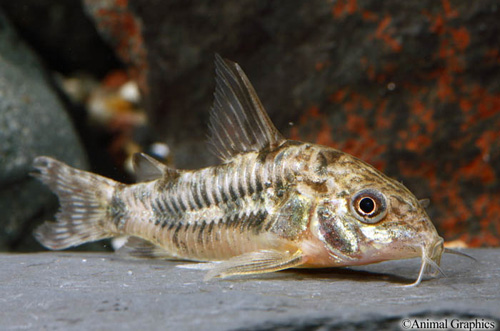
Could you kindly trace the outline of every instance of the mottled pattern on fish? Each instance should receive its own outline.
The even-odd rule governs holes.
[[[169,168],[144,154],[135,155],[134,163],[140,184],[124,185],[97,175],[75,169],[48,157],[40,157],[35,160],[36,175],[59,196],[61,207],[56,223],[47,222],[38,229],[35,235],[46,247],[60,249],[99,239],[121,236],[130,236],[129,242],[118,251],[128,255],[205,261],[222,261],[209,272],[208,277],[270,272],[292,267],[323,267],[356,265],[421,256],[422,264],[416,284],[420,282],[425,271],[430,267],[438,270],[443,247],[443,243],[420,203],[402,184],[389,178],[361,160],[333,148],[283,139],[271,122],[250,83],[238,65],[216,56],[216,89],[214,107],[211,114],[211,143],[222,164],[197,170],[177,170]]]
[[[263,241],[258,238],[264,233],[274,234],[283,239],[294,237],[304,230],[306,218],[300,215],[307,206],[295,203],[291,219],[284,219],[278,211],[284,209],[282,205],[294,200],[290,195],[296,184],[296,176],[304,167],[303,161],[299,160],[310,146],[304,145],[296,145],[292,142],[272,153],[250,153],[239,158],[231,163],[194,171],[183,171],[175,179],[162,180],[125,187],[116,190],[113,199],[119,207],[112,210],[112,217],[119,233],[133,233],[141,237],[150,238],[155,243],[162,246],[175,257],[200,260],[217,260],[264,248],[276,248],[280,243],[269,241]]]

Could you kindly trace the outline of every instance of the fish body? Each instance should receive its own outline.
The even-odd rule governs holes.
[[[207,278],[270,272],[293,267],[328,267],[358,265],[416,257],[422,257],[421,271],[415,284],[419,283],[426,269],[433,267],[438,270],[443,248],[443,242],[421,204],[410,191],[400,183],[386,176],[368,164],[344,152],[328,147],[284,139],[271,122],[248,79],[237,64],[216,56],[216,93],[210,121],[212,147],[222,161],[220,165],[194,170],[178,170],[169,168],[145,154],[137,154],[133,160],[140,182],[128,186],[91,173],[75,169],[48,157],[38,157],[35,161],[36,175],[59,196],[61,207],[56,222],[47,222],[38,228],[35,235],[42,244],[51,249],[61,249],[100,239],[122,236],[131,236],[126,245],[120,249],[128,255],[198,261],[218,261],[208,273]]]

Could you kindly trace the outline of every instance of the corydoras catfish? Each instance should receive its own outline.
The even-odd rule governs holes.
[[[206,278],[265,273],[296,267],[316,268],[361,265],[384,261],[421,257],[421,269],[414,285],[419,284],[424,274],[432,269],[438,272],[443,249],[443,241],[425,211],[423,205],[403,184],[388,177],[366,163],[346,153],[329,147],[284,139],[272,123],[251,84],[239,65],[216,56],[216,89],[210,119],[210,143],[222,164],[195,170],[172,169],[144,154],[134,155],[134,164],[139,183],[127,185],[87,172],[79,170],[46,156],[37,157],[34,162],[35,175],[58,195],[61,207],[55,222],[46,222],[36,230],[35,236],[47,248],[58,250],[106,238],[129,236],[127,243],[120,249],[133,256],[219,262],[211,264]]]

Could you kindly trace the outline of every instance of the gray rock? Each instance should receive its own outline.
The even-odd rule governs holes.
[[[100,37],[91,21],[83,10],[82,0],[46,0],[42,1],[34,0],[18,0],[14,1],[0,0],[0,6],[20,35],[37,53],[42,59],[45,64],[55,71],[67,74],[78,72],[87,72],[102,78],[111,69],[121,67],[113,52]]]
[[[396,261],[349,269],[293,270],[265,275],[206,282],[202,280],[204,271],[175,268],[182,262],[141,260],[124,260],[108,253],[72,253],[0,254],[0,330],[32,329],[55,330],[135,330],[139,329],[150,330],[315,330],[336,329],[401,330],[400,324],[403,319],[418,320],[454,320],[494,320],[497,326],[500,318],[500,249],[477,249],[465,251],[478,259],[477,263],[461,257],[447,255],[443,257],[442,269],[449,276],[426,280],[417,287],[407,288],[399,286],[413,282],[418,271],[419,260]]]
[[[31,228],[35,218],[44,216],[46,210],[55,205],[55,200],[48,190],[28,176],[33,158],[39,155],[47,155],[52,156],[78,167],[86,167],[86,158],[71,122],[55,92],[50,86],[47,74],[36,56],[18,37],[5,17],[0,11],[0,207],[2,213],[0,220],[0,249],[11,249],[31,236]]]

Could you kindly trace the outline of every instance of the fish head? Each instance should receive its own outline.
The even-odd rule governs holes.
[[[421,257],[426,270],[433,266],[438,269],[443,251],[443,240],[438,234],[423,205],[403,184],[388,177],[370,165],[348,154],[336,150],[326,149],[319,153],[323,168],[320,174],[316,171],[316,182],[323,180],[329,188],[315,198],[317,202],[314,212],[314,220],[311,224],[312,231],[322,243],[334,265],[360,265],[390,260],[396,260],[417,257]]]

